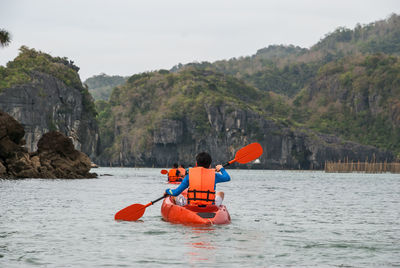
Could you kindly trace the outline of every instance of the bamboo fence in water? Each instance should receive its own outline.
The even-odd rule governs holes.
[[[328,161],[325,162],[325,172],[332,173],[337,172],[335,173],[341,172],[346,173],[353,172],[376,173],[384,173],[388,172],[393,173],[400,173],[400,163],[396,162],[388,163],[387,161],[378,163],[373,161],[371,162],[366,161],[364,162],[343,161],[343,162],[339,160],[338,162]]]

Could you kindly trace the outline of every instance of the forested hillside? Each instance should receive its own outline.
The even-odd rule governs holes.
[[[354,29],[350,29],[343,27],[339,27],[331,33],[329,33],[316,44],[309,49],[297,47],[292,45],[274,45],[258,50],[255,55],[218,61],[211,63],[191,64],[189,65],[207,66],[221,72],[232,75],[260,89],[286,95],[292,97],[302,89],[317,73],[320,68],[325,64],[342,58],[350,55],[380,53],[400,55],[400,16],[393,14],[388,19],[375,22],[365,25],[358,24]],[[173,70],[177,70],[176,66]]]
[[[337,28],[333,33],[329,33],[315,45],[311,49],[312,52],[320,51],[324,54],[330,54],[339,57],[352,54],[363,53],[378,53],[393,54],[400,55],[400,15],[392,14],[388,19],[374,22],[366,25],[362,25],[358,24],[354,29],[350,29],[343,27]]]
[[[122,84],[126,82],[127,78],[128,77],[116,76],[118,75],[110,76],[103,73],[102,74],[93,76],[85,80],[83,83],[87,85],[90,93],[96,101],[97,100],[108,100],[108,99],[111,94],[113,88]]]
[[[338,139],[337,137],[320,134],[302,127],[290,118],[293,112],[289,102],[284,97],[271,92],[266,92],[248,85],[232,76],[209,70],[186,65],[177,72],[162,70],[156,72],[137,74],[129,78],[126,84],[114,89],[109,102],[98,101],[100,132],[103,144],[102,153],[96,161],[102,165],[143,166],[170,166],[174,162],[178,162],[193,165],[193,158],[200,151],[209,151],[213,156],[215,163],[220,163],[233,156],[237,149],[251,142],[260,142],[266,153],[257,167],[278,169],[285,168],[322,168],[325,160],[336,160],[348,157],[357,160],[362,160],[373,154],[380,160],[392,160],[392,155],[372,147],[368,147]]]
[[[350,29],[338,28],[309,49],[293,46],[274,45],[260,50],[253,56],[214,62],[179,64],[171,69],[133,75],[122,85],[114,88],[110,100],[97,102],[102,141],[102,153],[98,160],[103,164],[122,165],[169,165],[174,161],[188,161],[200,150],[207,150],[220,159],[251,140],[260,142],[268,155],[261,163],[260,168],[321,168],[325,160],[351,159],[364,161],[373,155],[382,161],[392,159],[390,152],[400,154],[400,74],[398,38],[400,34],[400,16],[392,15],[389,19]],[[388,154],[373,148],[388,150]]]
[[[216,131],[210,123],[209,112],[206,108],[218,107],[231,116],[233,121],[240,119],[235,119],[234,112],[238,110],[251,111],[266,118],[273,115],[275,120],[285,121],[288,115],[288,110],[284,101],[279,96],[275,97],[268,93],[246,85],[241,81],[230,76],[215,72],[188,66],[175,73],[163,70],[157,72],[137,74],[130,77],[124,85],[114,89],[109,102],[98,101],[97,106],[100,111],[99,118],[104,153],[100,159],[114,163],[121,161],[126,165],[133,162],[142,166],[149,160],[157,136],[166,136],[161,138],[161,143],[199,146],[203,142],[219,143],[212,134]],[[253,135],[262,135],[256,121],[246,126],[242,121],[241,134],[245,137],[249,132]],[[219,134],[220,138],[227,139],[224,128]],[[159,127],[167,128],[169,133],[159,133]],[[176,135],[180,137],[182,141],[176,141]]]
[[[317,131],[324,133],[333,133],[346,139],[391,150],[400,153],[400,57],[382,54],[373,54],[348,57],[324,65],[310,82],[296,97],[293,102],[293,119]]]
[[[358,24],[353,30],[341,27],[323,37],[320,41],[309,49],[292,46],[275,45],[259,50],[254,56],[219,61],[212,63],[190,64],[202,68],[211,69],[233,75],[251,85],[265,91],[272,91],[290,98],[292,113],[291,119],[299,124],[322,132],[336,135],[340,137],[354,141],[400,152],[400,148],[395,141],[400,140],[397,104],[400,100],[399,91],[399,82],[400,76],[398,66],[400,51],[400,16],[393,14],[387,19],[364,25]]]

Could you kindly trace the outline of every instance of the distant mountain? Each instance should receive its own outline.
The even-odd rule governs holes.
[[[108,100],[109,97],[114,87],[116,87],[125,83],[127,79],[127,77],[117,76],[119,75],[110,76],[103,73],[102,74],[93,76],[85,80],[83,83],[87,85],[90,93],[96,101],[97,100]]]
[[[206,67],[221,72],[232,75],[262,90],[270,91],[292,97],[296,94],[317,75],[318,71],[324,64],[338,60],[349,55],[362,54],[384,53],[398,55],[400,54],[400,16],[393,14],[387,19],[371,23],[367,25],[357,25],[353,30],[342,27],[337,28],[334,32],[328,34],[317,43],[309,49],[297,47],[292,45],[274,45],[258,50],[255,55],[218,61],[211,63],[204,62],[199,64],[194,63],[190,63],[191,66],[197,65],[200,68]],[[177,65],[171,71],[175,71],[184,65]]]
[[[380,53],[400,55],[400,16],[393,14],[387,19],[378,21],[365,25],[358,24],[354,29],[350,29],[343,27],[339,27],[332,33],[328,34],[315,45],[311,48],[311,52],[315,52],[318,51],[327,54],[335,55],[337,57],[353,54],[362,53]]]
[[[229,60],[223,60],[212,63],[205,62],[199,63],[190,63],[186,65],[201,69],[203,68],[231,75],[246,82],[251,85],[265,91],[271,91],[280,94],[291,96],[295,95],[318,70],[319,64],[320,63],[297,61],[298,58],[308,53],[307,49],[293,46],[275,45],[258,50],[256,54],[252,56],[233,58]],[[183,65],[178,65],[171,69],[171,71],[176,71],[185,66]]]
[[[309,49],[292,46],[270,46],[260,50],[253,56],[213,62],[193,63],[186,65],[195,68],[215,71],[231,75],[263,91],[276,93],[285,96],[290,112],[290,119],[302,126],[313,129],[318,132],[332,134],[343,138],[393,151],[400,157],[400,147],[397,142],[400,138],[398,102],[400,102],[399,68],[400,44],[400,16],[393,14],[386,19],[378,21],[365,25],[357,25],[353,30],[341,27],[330,33]],[[185,65],[178,65],[173,71],[185,68]]]
[[[166,167],[178,162],[194,166],[194,156],[201,151],[211,152],[215,164],[224,162],[233,158],[236,151],[243,146],[256,141],[262,144],[264,151],[261,161],[256,167],[277,169],[322,168],[325,160],[337,160],[347,158],[360,160],[374,153],[379,160],[392,159],[392,155],[371,147],[345,141],[332,136],[320,134],[304,128],[297,127],[295,122],[288,120],[292,109],[281,96],[257,89],[232,76],[213,71],[190,66],[186,66],[175,72],[162,71],[132,75],[123,86],[114,88],[109,102],[98,101],[97,105],[99,112],[100,134],[102,138],[102,153],[96,161],[102,165],[125,166],[151,166]]]

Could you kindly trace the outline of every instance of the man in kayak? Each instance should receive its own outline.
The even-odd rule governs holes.
[[[210,169],[212,160],[210,154],[203,152],[196,155],[196,167],[189,169],[189,173],[185,177],[180,185],[175,189],[166,189],[166,194],[176,197],[174,198],[177,205],[183,206],[187,204],[189,199],[189,205],[201,205],[199,206],[214,204],[217,206],[221,206],[224,196],[224,192],[219,192],[215,193],[215,185],[218,183],[230,181],[230,176],[225,170],[222,165],[217,165],[215,169]],[[188,200],[181,194],[188,187]]]
[[[177,182],[182,181],[182,179],[180,175],[180,172],[178,168],[178,164],[176,163],[174,163],[173,166],[173,168],[168,171],[168,181],[171,182]]]
[[[183,178],[186,176],[186,168],[185,170],[184,165],[180,164],[178,169],[180,173],[179,175],[182,179]]]

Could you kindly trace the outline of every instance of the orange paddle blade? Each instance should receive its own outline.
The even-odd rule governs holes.
[[[243,164],[247,163],[254,160],[258,158],[262,155],[263,151],[262,146],[258,143],[251,143],[238,151],[235,156],[235,159],[229,162],[230,164],[234,162],[237,162]]]
[[[161,169],[161,174],[165,174],[164,175],[168,173],[168,171],[164,169],[162,171]]]
[[[116,213],[114,219],[117,220],[131,221],[135,221],[142,217],[144,213],[147,206],[146,205],[138,204],[133,204],[123,209]]]

